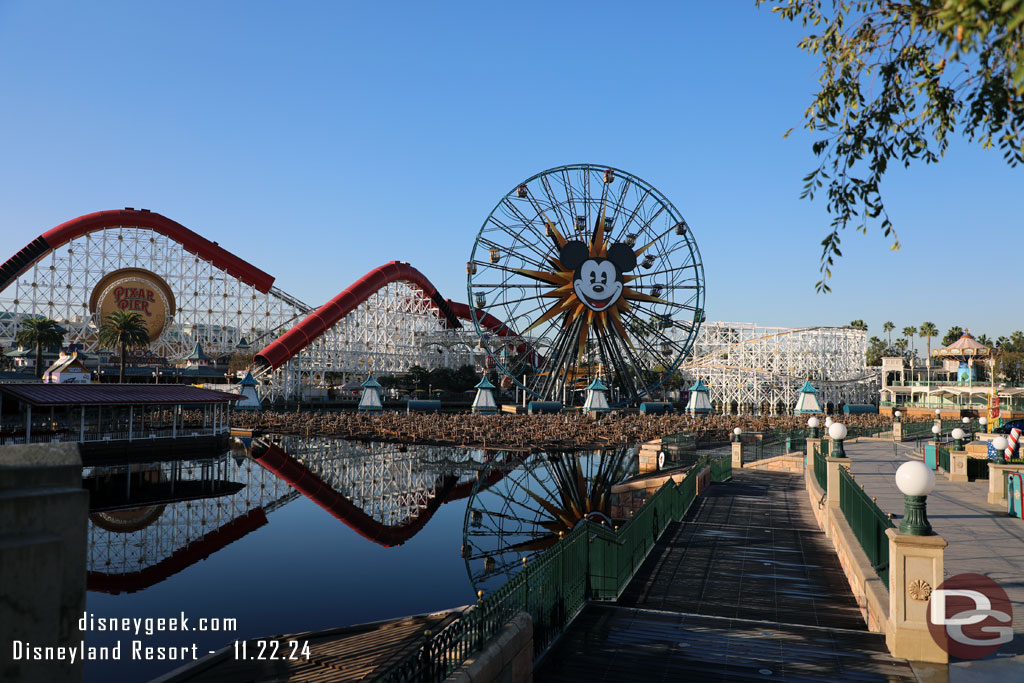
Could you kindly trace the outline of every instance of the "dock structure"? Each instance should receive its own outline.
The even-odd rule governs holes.
[[[802,478],[797,474],[735,469],[732,481],[714,485],[698,498],[682,522],[670,524],[617,602],[590,602],[534,671],[537,681],[589,681],[764,680],[918,680],[908,662],[890,657],[882,634],[868,632],[835,553],[810,511]]]

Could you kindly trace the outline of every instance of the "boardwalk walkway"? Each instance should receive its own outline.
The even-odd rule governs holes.
[[[749,680],[916,681],[909,664],[888,656],[883,636],[867,632],[833,550],[813,520],[800,475],[742,470],[728,483],[714,485],[698,500],[682,523],[670,525],[617,603],[590,603],[536,669],[536,681],[607,681]]]

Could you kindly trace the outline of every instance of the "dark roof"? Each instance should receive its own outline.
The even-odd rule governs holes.
[[[192,351],[189,355],[185,357],[185,360],[212,360],[212,358],[204,352],[199,342],[196,342]]]
[[[78,405],[124,405],[157,404],[225,403],[241,399],[238,394],[179,385],[97,384],[4,384],[0,385],[0,392],[35,406]]]

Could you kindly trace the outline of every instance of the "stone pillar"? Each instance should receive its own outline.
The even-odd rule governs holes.
[[[830,520],[833,515],[841,515],[839,508],[840,504],[839,481],[840,474],[839,470],[841,466],[845,466],[849,464],[849,459],[844,457],[840,458],[830,456],[827,459],[827,481],[826,504],[824,523],[826,536],[830,539],[832,534],[831,529]]]
[[[734,470],[742,468],[743,464],[742,454],[743,450],[741,441],[733,441],[731,444],[731,459],[732,467]]]
[[[967,461],[968,455],[966,450],[950,450],[950,471],[946,473],[950,481],[960,483],[968,482],[967,465]]]
[[[902,421],[895,421],[893,424],[893,437],[894,441],[901,442],[902,440]]]
[[[889,540],[889,619],[886,625],[886,643],[891,654],[895,657],[924,662],[948,663],[948,655],[935,641],[928,630],[927,619],[928,600],[932,592],[943,580],[945,539],[938,535],[918,536],[901,534],[895,529],[886,529]]]
[[[661,439],[656,439],[642,444],[638,456],[638,472],[641,474],[658,471],[658,455],[662,447]]]
[[[821,439],[808,437],[806,440],[805,454],[806,452],[806,471],[808,477],[814,476],[814,453],[816,449],[820,453],[821,446],[820,445]]]

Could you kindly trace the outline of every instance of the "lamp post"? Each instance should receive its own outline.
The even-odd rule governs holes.
[[[841,458],[846,457],[843,446],[843,440],[846,436],[848,431],[846,426],[835,421],[828,429],[829,436],[832,438],[833,444],[831,455],[832,457]]]
[[[896,422],[900,422],[902,414],[901,411],[898,410],[894,412],[894,417]]]
[[[896,485],[904,495],[905,507],[904,516],[899,525],[900,534],[920,536],[932,535],[933,531],[926,515],[926,497],[934,489],[936,480],[934,472],[922,462],[914,460],[902,464],[897,470],[895,476]]]
[[[1004,436],[1000,435],[991,440],[992,447],[997,451],[997,460],[1001,458],[1005,459],[1005,452],[1009,444],[1008,440]]]
[[[941,428],[937,425],[933,425],[931,429],[935,441],[938,441],[941,432]]]
[[[807,424],[809,428],[809,438],[818,438],[818,428],[820,423],[817,417],[812,417],[808,420]]]
[[[739,442],[740,440],[740,436],[742,432],[741,428],[737,427],[733,429],[733,441],[735,442]]]
[[[964,431],[968,434],[972,434],[973,430],[972,430],[970,425],[971,421],[971,417],[963,416],[961,422],[962,422]]]
[[[978,422],[979,424],[979,432],[987,432],[987,425],[988,421],[987,417],[983,416],[979,418]]]
[[[827,417],[826,416],[824,425],[826,430],[829,429],[834,422],[832,418],[831,417]]]
[[[958,451],[963,449],[963,440],[966,435],[963,429],[959,428],[952,429],[951,435],[954,441],[954,449]]]

